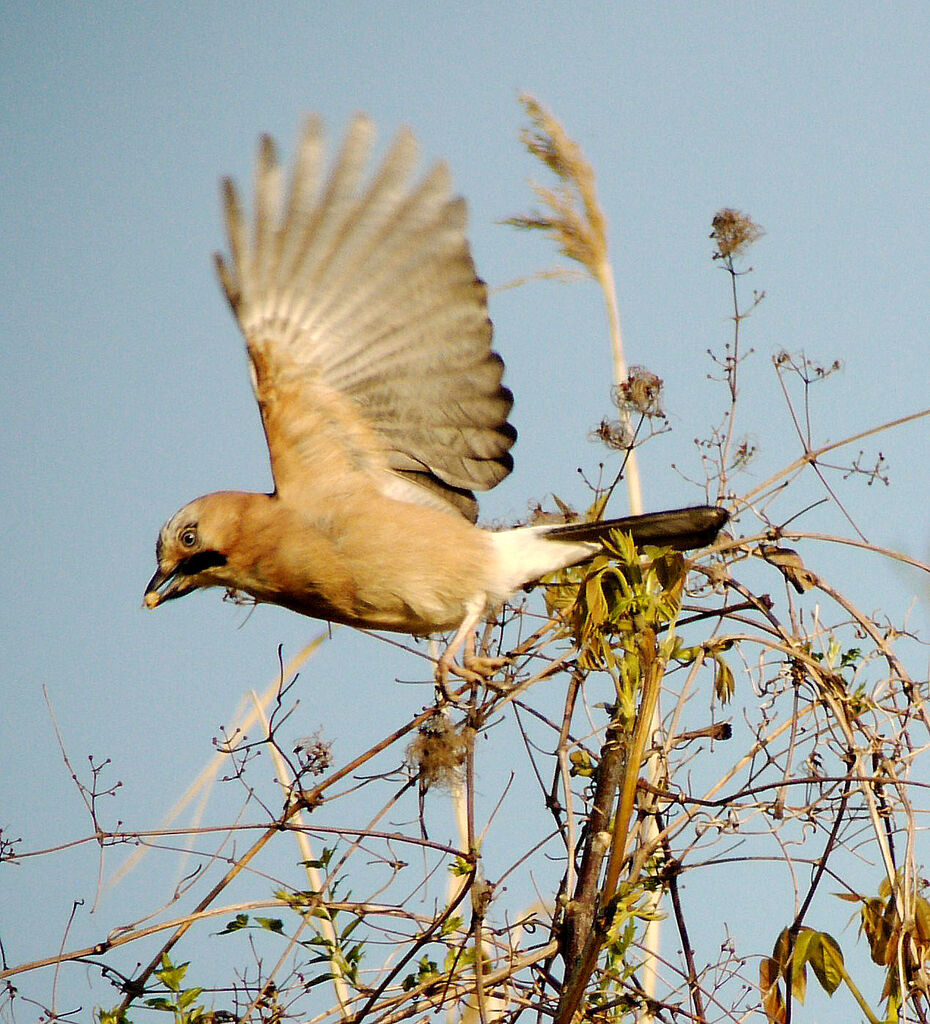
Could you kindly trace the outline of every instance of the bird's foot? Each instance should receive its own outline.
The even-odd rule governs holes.
[[[498,671],[512,663],[512,658],[505,656],[488,656],[472,654],[466,654],[465,661],[465,671],[470,673],[472,677],[477,677],[479,681],[486,682]]]
[[[463,666],[450,659],[440,658],[436,665],[435,682],[438,701],[451,703],[455,705],[459,704],[459,698],[449,690],[450,674],[469,683],[487,686],[497,671],[511,663],[512,659],[505,657],[478,656],[466,654]]]
[[[472,684],[482,682],[482,677],[450,659],[440,658],[436,665],[435,678],[436,700],[438,704],[448,703],[458,707],[460,703],[460,695],[453,693],[450,687],[450,676],[454,676]]]

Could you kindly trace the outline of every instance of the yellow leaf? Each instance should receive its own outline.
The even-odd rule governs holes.
[[[845,972],[843,958],[840,948],[834,939],[827,932],[816,933],[816,939],[812,940],[808,960],[817,977],[827,994],[832,996],[843,980]]]

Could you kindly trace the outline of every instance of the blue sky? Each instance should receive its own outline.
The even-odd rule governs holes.
[[[816,390],[812,415],[815,442],[823,444],[930,405],[926,311],[930,266],[928,10],[925,4],[582,4],[420,4],[6,4],[0,38],[0,233],[4,528],[0,533],[3,694],[0,825],[30,850],[88,833],[89,822],[60,758],[41,687],[45,687],[74,763],[109,756],[124,787],[106,814],[138,826],[155,823],[210,754],[210,739],[245,692],[274,678],[278,643],[291,655],[324,628],[280,610],[260,607],[250,616],[207,593],[147,614],[139,608],[159,526],[184,500],[218,488],[267,489],[271,478],[240,339],[214,279],[210,253],[222,245],[216,182],[228,172],[248,184],[258,133],[269,130],[289,154],[302,113],[320,111],[337,138],[352,111],[366,110],[388,138],[401,123],[413,127],[427,159],[445,158],[470,209],[470,234],[479,271],[494,290],[555,261],[550,246],[498,223],[532,204],[525,180],[540,173],[518,143],[520,90],[533,93],[558,115],[592,160],[607,215],[629,360],[663,377],[672,430],[642,455],[646,508],[703,500],[695,445],[725,407],[705,351],[727,340],[728,282],[710,258],[710,218],[723,205],[746,210],[766,229],[744,285],[767,296],[748,324],[742,424],[760,453],[741,485],[747,490],[800,453],[769,360],[779,348],[845,364],[843,373]],[[610,364],[599,297],[592,286],[538,283],[492,295],[495,340],[515,396],[516,470],[482,505],[487,520],[513,520],[553,492],[579,506],[587,499],[575,467],[595,473],[600,454],[587,434],[609,407]],[[303,673],[305,732],[324,726],[342,757],[421,706],[429,691],[394,685],[416,673],[408,656],[342,628]],[[840,484],[869,540],[927,558],[927,421],[857,445],[887,458],[892,485]],[[74,894],[94,885],[94,855],[3,870],[0,926],[11,962],[55,949]],[[860,604],[900,612],[916,599],[913,625],[926,625],[925,582],[909,572],[827,549],[808,555]],[[78,923],[73,935],[99,935],[140,895],[112,897],[104,920]],[[814,512],[805,524],[812,530],[842,530],[836,513]],[[43,924],[10,941],[11,927],[36,907]]]

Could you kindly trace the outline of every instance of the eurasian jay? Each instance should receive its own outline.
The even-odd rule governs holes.
[[[156,546],[157,569],[145,590],[144,604],[150,608],[203,587],[222,587],[320,619],[366,628],[424,635],[456,630],[438,668],[444,673],[479,620],[522,586],[563,567],[588,560],[601,550],[600,538],[615,529],[630,531],[635,542],[689,549],[709,545],[728,518],[725,509],[703,506],[598,522],[532,526],[496,531],[478,528],[475,492],[491,489],[511,471],[515,430],[507,421],[513,396],[501,383],[504,363],[492,349],[485,285],[476,275],[464,232],[466,213],[463,200],[451,197],[448,171],[439,163],[418,183],[411,182],[418,151],[410,131],[402,131],[372,179],[362,182],[375,131],[370,120],[357,115],[328,177],[322,178],[324,135],[318,117],[306,120],[286,200],[273,141],[263,136],[257,162],[253,224],[247,227],[236,190],[228,178],[222,185],[230,257],[215,256],[220,281],[245,337],[254,391],[261,412],[275,483],[271,495],[226,491],[199,497],[175,513],[162,528]]]

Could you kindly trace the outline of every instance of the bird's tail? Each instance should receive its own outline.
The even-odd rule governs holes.
[[[600,521],[563,524],[545,528],[546,539],[552,541],[579,542],[599,542],[612,531],[617,530],[629,533],[637,546],[652,545],[687,550],[702,548],[712,543],[729,518],[729,513],[723,508],[711,506],[697,506]]]
[[[724,509],[707,506],[700,506],[596,522],[526,526],[487,534],[494,553],[493,566],[489,581],[488,596],[491,604],[504,600],[521,587],[559,569],[591,559],[598,554],[607,535],[614,529],[630,532],[635,543],[640,546],[648,544],[685,550],[703,547],[712,543],[729,516]]]

